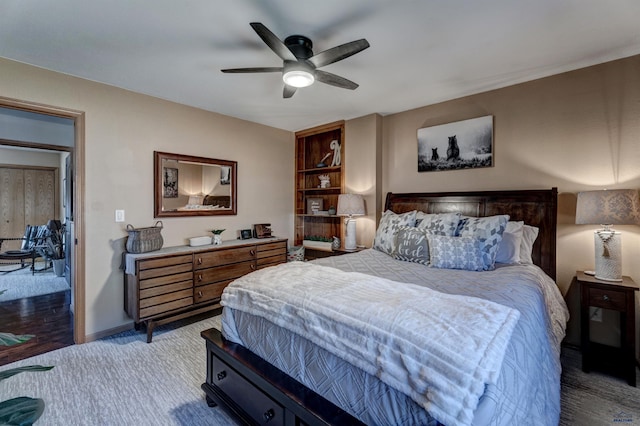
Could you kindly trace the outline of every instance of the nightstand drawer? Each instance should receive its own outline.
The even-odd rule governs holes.
[[[612,290],[608,290],[597,288],[589,288],[589,296],[588,305],[591,306],[620,311],[624,311],[626,308],[626,296],[624,292]]]

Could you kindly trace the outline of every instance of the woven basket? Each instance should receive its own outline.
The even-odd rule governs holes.
[[[162,221],[157,221],[155,225],[151,227],[139,228],[134,228],[132,225],[128,224],[126,228],[129,235],[126,244],[126,248],[127,252],[136,254],[154,251],[161,249],[163,244],[163,239],[161,233],[163,226]]]

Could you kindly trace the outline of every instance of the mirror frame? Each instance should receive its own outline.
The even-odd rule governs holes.
[[[233,161],[186,155],[154,151],[154,217],[178,217],[201,216],[232,215],[237,215],[237,162]],[[163,211],[163,191],[162,164],[163,160],[168,160],[185,161],[207,165],[211,165],[226,166],[230,167],[231,189],[230,201],[231,205],[230,209],[208,210],[199,210]]]

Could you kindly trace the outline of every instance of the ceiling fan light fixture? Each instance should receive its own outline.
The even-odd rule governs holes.
[[[293,87],[300,88],[309,86],[314,83],[315,79],[313,74],[305,70],[294,70],[287,70],[283,75],[283,79],[284,83],[288,85]]]

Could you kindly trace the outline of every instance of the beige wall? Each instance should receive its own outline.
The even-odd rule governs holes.
[[[376,113],[345,122],[345,155],[344,162],[346,173],[345,184],[347,193],[361,194],[364,198],[366,214],[364,217],[358,217],[356,223],[357,244],[371,247],[378,219],[380,215],[381,174],[381,165],[382,135],[381,131],[382,117]]]
[[[238,216],[230,216],[178,218],[163,218],[165,246],[185,244],[189,237],[204,235],[212,228],[226,228],[223,239],[236,239],[235,230],[247,228],[252,224],[270,222],[276,235],[290,238],[293,229],[293,133],[221,115],[6,60],[0,58],[0,96],[82,111],[86,113],[85,181],[86,267],[86,335],[91,336],[132,323],[123,310],[123,280],[119,265],[126,235],[125,225],[148,226],[153,224],[153,150],[238,161]],[[125,209],[126,223],[114,223],[114,209]]]
[[[640,188],[640,62],[640,55],[625,59],[526,83],[384,117],[383,124],[384,142],[382,192],[388,192],[526,189],[558,187],[559,197],[557,281],[563,293],[567,293],[576,270],[594,269],[593,231],[599,226],[575,225],[575,193],[584,190],[608,188]],[[417,129],[485,115],[494,115],[494,167],[472,170],[417,173]],[[618,226],[623,233],[623,273],[640,282],[640,226]],[[576,295],[572,289],[569,299],[572,312],[577,316]]]

